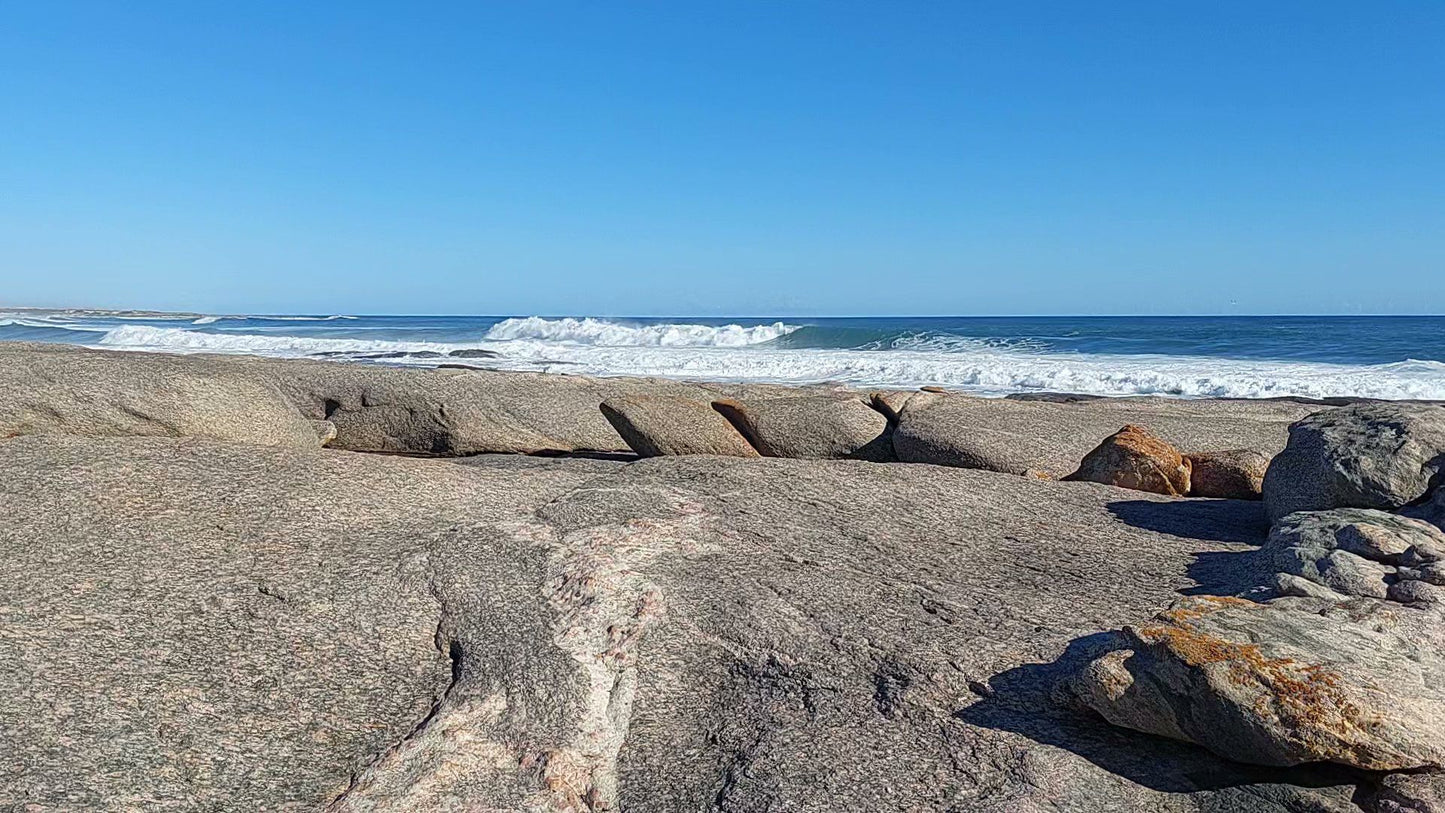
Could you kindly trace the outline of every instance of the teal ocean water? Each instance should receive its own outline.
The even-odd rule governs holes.
[[[63,342],[120,350],[230,353],[339,359],[361,363],[430,366],[447,363],[504,369],[604,375],[639,375],[719,381],[841,382],[863,386],[940,386],[990,395],[1037,391],[1192,397],[1342,396],[1445,399],[1445,317],[1111,317],[651,318],[291,315],[235,316],[74,311],[17,310],[0,313],[0,340]]]

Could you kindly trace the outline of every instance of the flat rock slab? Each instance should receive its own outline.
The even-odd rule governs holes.
[[[0,731],[6,732],[0,803],[52,810],[104,807],[381,810],[486,809],[759,810],[1242,810],[1333,807],[1355,792],[1349,777],[1254,773],[1187,746],[1147,742],[1049,702],[1057,661],[1087,654],[1075,638],[1151,615],[1183,589],[1213,589],[1265,534],[1257,503],[1173,501],[1102,486],[1028,481],[993,473],[846,461],[655,458],[634,463],[530,457],[526,466],[420,460],[171,440],[25,437],[0,442],[0,581],[8,585],[0,628]]]
[[[906,400],[893,441],[900,460],[1021,474],[1029,470],[1045,471],[1057,478],[1073,472],[1084,457],[1102,441],[1128,424],[1140,425],[1184,453],[1220,449],[1252,449],[1270,457],[1285,446],[1289,425],[1321,407],[1288,402],[1264,401],[1188,401],[1157,398],[1099,399],[1065,402],[988,399],[952,394],[920,393]]]

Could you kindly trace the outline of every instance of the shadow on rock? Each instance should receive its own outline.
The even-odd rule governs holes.
[[[1110,503],[1106,508],[1122,522],[1138,528],[1190,539],[1260,545],[1265,541],[1269,528],[1261,502],[1234,500],[1184,500],[1161,502],[1142,500],[1127,500]]]
[[[1240,596],[1259,600],[1262,592],[1271,590],[1270,569],[1265,559],[1266,554],[1257,550],[1239,552],[1203,552],[1196,554],[1196,560],[1187,569],[1187,575],[1198,584],[1178,591],[1184,595]]]
[[[1276,801],[1277,797],[1296,797],[1309,789],[1356,785],[1366,781],[1363,773],[1339,766],[1315,765],[1292,768],[1272,768],[1230,762],[1190,744],[1114,727],[1075,703],[1065,683],[1088,662],[1121,644],[1117,633],[1104,632],[1077,639],[1053,663],[1024,665],[995,675],[979,688],[980,700],[953,713],[954,718],[974,726],[1019,734],[1039,743],[1069,751],[1112,773],[1159,792],[1186,793],[1235,789],[1251,799]]]

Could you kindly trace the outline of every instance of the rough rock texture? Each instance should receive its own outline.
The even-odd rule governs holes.
[[[319,447],[318,434],[276,387],[229,374],[226,365],[189,357],[109,352],[54,345],[0,343],[0,438],[33,434],[198,437],[268,445],[303,447]]]
[[[1332,511],[1302,512],[1289,515],[1275,524],[1262,551],[1269,565],[1276,571],[1300,576],[1342,594],[1386,598],[1391,584],[1401,580],[1428,580],[1433,577],[1433,565],[1445,560],[1445,533],[1426,522],[1369,509],[1337,509]]]
[[[240,369],[279,386],[309,418],[327,418],[337,425],[338,436],[331,446],[356,451],[446,455],[588,451],[623,452],[632,451],[599,410],[602,401],[629,396],[686,397],[708,402],[721,396],[754,400],[798,396],[800,389],[770,385],[697,384],[656,379],[607,378],[471,369],[406,369],[333,362],[238,358],[229,360]],[[827,388],[818,387],[803,391],[827,392]]]
[[[1395,509],[1422,498],[1440,478],[1445,462],[1445,407],[1413,404],[1370,403],[1323,411],[1291,425],[1288,446],[1272,460],[1262,488],[1267,512],[1272,521],[1296,511],[1326,510],[1338,507]]]
[[[1075,684],[1084,702],[1115,725],[1200,744],[1229,759],[1279,766],[1326,761],[1372,770],[1435,768],[1445,765],[1444,662],[1437,641],[1423,641],[1391,631],[1393,611],[1374,601],[1355,605],[1286,598],[1267,603],[1209,596],[1182,599],[1142,628],[1126,628],[1121,647],[1098,658],[1084,670]]]
[[[1223,451],[1194,453],[1184,455],[1191,468],[1191,485],[1190,496],[1212,498],[1262,500],[1262,483],[1270,461],[1265,455],[1250,449]]]
[[[1182,401],[1157,398],[1100,399],[1058,402],[976,398],[957,394],[919,393],[908,399],[900,415],[893,442],[900,460],[1020,474],[1032,469],[1060,477],[1074,471],[1081,459],[1102,439],[1126,424],[1138,424],[1179,449],[1213,449],[1252,448],[1269,456],[1285,446],[1288,425],[1319,408],[1290,402],[1256,401]]]
[[[837,396],[806,396],[745,402],[729,399],[714,400],[713,407],[737,428],[759,452],[766,456],[802,459],[857,459],[885,462],[895,460],[888,418],[859,397],[845,394]]]
[[[1368,798],[1362,806],[1367,813],[1445,813],[1445,774],[1392,774],[1383,778],[1380,788]]]
[[[1173,496],[1184,496],[1190,493],[1191,475],[1190,465],[1175,448],[1137,425],[1126,425],[1101,443],[1084,457],[1076,471],[1062,479],[1073,481],[1086,481]]]
[[[602,402],[600,409],[609,422],[635,452],[644,457],[701,454],[743,457],[756,457],[760,455],[735,428],[706,401],[679,397],[657,396],[623,396]]]
[[[1359,778],[1319,768],[1271,771],[1234,764],[1187,745],[1143,739],[1049,700],[1060,680],[1107,642],[1090,632],[1149,616],[1181,590],[1230,590],[1240,575],[1234,562],[1264,539],[1259,505],[1233,501],[1191,502],[977,472],[833,461],[666,457],[637,461],[483,456],[456,462],[275,449],[189,440],[23,437],[0,443],[0,615],[0,724],[7,756],[0,764],[0,805],[30,810],[118,809],[549,810],[1181,811],[1348,810]]]
[[[1425,520],[1445,530],[1445,487],[1435,488],[1428,500],[1401,510],[1400,514]]]

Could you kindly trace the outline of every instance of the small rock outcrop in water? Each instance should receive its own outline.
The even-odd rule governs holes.
[[[1285,766],[1313,762],[1333,762],[1371,770],[1390,771],[1445,767],[1445,661],[1435,645],[1379,628],[1392,622],[1379,603],[1353,607],[1312,599],[1281,598],[1268,603],[1203,596],[1182,599],[1145,626],[1124,629],[1122,646],[1087,665],[1075,683],[1085,703],[1115,725],[1200,744],[1226,758],[1266,765]]]
[[[711,408],[708,402],[688,398],[659,396],[632,396],[609,399],[600,405],[602,413],[633,450],[643,457],[704,454],[743,457],[756,457],[760,455],[729,422]]]
[[[1190,484],[1190,496],[1211,498],[1262,500],[1262,483],[1269,464],[1269,458],[1259,452],[1247,449],[1213,452],[1203,452],[1184,455],[1191,469]]]
[[[810,396],[746,402],[730,399],[715,400],[712,406],[745,436],[764,456],[806,459],[859,459],[883,462],[895,460],[889,423],[885,415],[852,394],[838,396]]]
[[[1272,521],[1296,511],[1326,510],[1339,507],[1396,509],[1422,498],[1441,478],[1445,463],[1445,407],[1386,403],[1368,403],[1319,412],[1291,425],[1288,446],[1272,460],[1262,488],[1267,514]]]
[[[1174,447],[1150,433],[1147,429],[1134,425],[1126,425],[1085,456],[1078,469],[1063,479],[1073,481],[1085,481],[1174,496],[1189,495],[1191,474],[1189,464]]]

